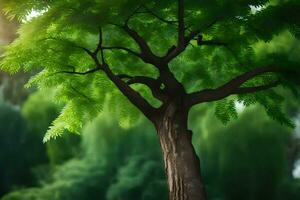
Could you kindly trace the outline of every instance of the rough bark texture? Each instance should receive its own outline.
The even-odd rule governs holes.
[[[192,132],[187,129],[187,115],[184,110],[178,109],[173,106],[169,106],[164,114],[161,121],[157,127],[158,132],[162,149],[168,183],[169,193],[169,200],[206,200],[206,196],[204,187],[203,183],[201,179],[200,168],[200,162],[196,154],[192,144]]]

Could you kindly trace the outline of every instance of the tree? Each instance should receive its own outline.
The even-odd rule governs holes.
[[[96,0],[48,1],[26,0],[21,2],[16,0],[1,0],[5,12],[12,18],[16,17],[24,21],[19,33],[19,38],[7,48],[5,58],[2,63],[2,68],[12,73],[21,70],[43,70],[32,78],[28,85],[37,84],[40,88],[49,87],[57,87],[57,99],[62,100],[66,103],[61,115],[54,121],[53,125],[46,134],[44,141],[61,135],[65,128],[74,133],[81,128],[84,122],[94,118],[102,108],[105,99],[109,99],[110,106],[122,119],[122,124],[127,125],[136,120],[137,110],[150,120],[156,128],[162,149],[169,188],[170,199],[175,200],[187,199],[192,200],[206,199],[204,185],[201,178],[199,160],[191,143],[192,133],[188,128],[188,113],[193,106],[209,102],[216,102],[216,116],[225,123],[236,117],[235,102],[239,101],[246,106],[258,103],[264,106],[268,115],[283,124],[293,126],[280,109],[280,105],[284,98],[275,92],[275,88],[282,85],[296,92],[299,73],[296,59],[289,51],[292,47],[287,46],[272,52],[256,50],[258,42],[268,42],[277,34],[289,31],[297,38],[299,37],[299,19],[300,3],[296,0],[285,1],[277,0],[270,1],[262,0],[235,1],[231,0],[214,1],[178,0],[153,1],[147,0],[112,1]],[[37,17],[30,19],[33,13],[38,13]],[[124,96],[134,107],[130,107]]]

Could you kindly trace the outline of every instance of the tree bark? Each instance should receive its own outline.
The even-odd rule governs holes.
[[[183,110],[170,105],[164,113],[157,126],[157,131],[159,136],[162,149],[165,166],[165,170],[167,177],[169,193],[169,200],[206,200],[206,195],[203,182],[202,181],[200,167],[200,162],[195,152],[192,142],[192,132],[187,129],[187,113]]]

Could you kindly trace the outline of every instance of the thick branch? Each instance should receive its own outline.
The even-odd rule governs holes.
[[[185,30],[184,11],[185,7],[184,6],[184,0],[178,0],[178,37],[177,46],[174,45],[168,49],[167,54],[163,57],[164,63],[168,63],[173,59],[183,52],[189,43],[190,42],[186,43]]]
[[[101,65],[97,57],[97,51],[95,51],[95,54],[91,55],[91,57],[94,61],[97,67],[95,68],[98,68],[105,72],[107,76],[116,86],[128,99],[131,103],[137,107],[149,120],[154,121],[155,116],[154,116],[156,111],[142,96],[128,85],[119,77],[113,73],[109,67],[105,62],[104,58],[103,45],[102,31],[100,28],[100,33],[98,46],[97,49],[101,51],[102,60],[102,64]]]
[[[171,46],[173,47],[169,48],[168,52],[167,53],[164,57],[165,61],[165,63],[169,63],[171,60],[175,58],[179,55],[184,51],[186,47]]]
[[[246,94],[253,93],[261,91],[270,89],[275,87],[279,85],[281,83],[278,79],[278,81],[275,81],[268,84],[258,86],[254,87],[243,87],[239,88],[234,91],[234,94]]]
[[[134,90],[126,83],[119,77],[112,72],[108,66],[109,65],[104,65],[103,67],[103,71],[105,72],[107,76],[116,86],[128,99],[131,103],[137,107],[149,120],[154,121],[155,121],[156,109],[145,100],[139,93]]]
[[[251,79],[255,77],[266,73],[277,72],[281,71],[281,69],[276,67],[263,67],[259,68],[256,68],[236,77],[222,86],[215,89],[211,89],[203,90],[198,92],[192,93],[187,96],[187,105],[192,106],[199,103],[205,102],[209,102],[219,100],[224,98],[233,94],[242,94],[255,92],[268,89],[276,86],[280,83],[276,81],[276,82],[265,85],[263,85],[255,87],[241,87],[244,83]]]
[[[121,79],[129,79],[133,78],[133,77],[127,74],[117,74],[119,75],[115,75],[117,76]]]
[[[202,35],[198,35],[197,40],[196,38],[197,42],[198,47],[199,46],[205,46],[203,45],[211,46],[222,46],[226,47],[228,44],[224,42],[222,42],[215,40],[203,40],[203,36]]]
[[[161,82],[159,80],[147,77],[141,76],[137,76],[133,77],[127,81],[127,84],[131,85],[132,84],[143,84],[147,86],[151,91],[153,96],[158,99],[164,102],[167,100],[167,96],[164,93],[160,88]]]
[[[146,63],[149,63],[154,65],[157,66],[158,60],[159,58],[154,54],[145,40],[142,36],[141,36],[134,30],[129,27],[128,24],[124,24],[126,25],[122,26],[123,30],[137,43],[141,51],[141,56]]]
[[[179,21],[178,26],[178,47],[182,47],[185,46],[185,29],[184,12],[185,8],[184,4],[184,0],[178,0],[178,23]]]
[[[184,18],[184,4],[183,0],[179,0],[179,5],[182,4],[183,4],[183,6],[178,8],[179,9],[178,13],[179,17],[181,19],[181,23],[179,19],[179,25],[178,30],[179,28],[178,34],[179,32],[179,39],[181,36],[180,42],[178,42],[177,46],[173,46],[168,49],[167,53],[163,58],[165,63],[168,63],[179,55],[183,52],[185,51],[185,50],[192,40],[196,38],[196,36],[200,34],[201,32],[202,31],[209,28],[215,24],[217,20],[214,21],[208,24],[206,27],[197,29],[198,30],[191,31],[186,37],[185,35]],[[182,39],[182,34],[185,37],[183,38]]]
[[[166,61],[166,58],[162,58],[155,55],[152,51],[147,43],[143,37],[141,36],[134,30],[129,27],[127,21],[124,26],[120,26],[115,24],[114,25],[119,27],[123,29],[138,45],[141,51],[140,55],[144,61],[144,62],[149,63],[153,65],[157,68],[159,69],[160,77],[162,81],[165,85],[166,89],[170,95],[175,95],[175,93],[185,94],[185,90],[182,84],[178,81],[170,70]],[[185,8],[182,7],[180,10]],[[184,28],[183,26],[183,30],[184,32]],[[182,17],[184,17],[183,14]],[[184,11],[179,11],[182,12]]]
[[[156,87],[158,86],[159,88],[160,82],[159,84],[158,80],[148,77],[142,76],[134,76],[136,77],[132,77],[126,82],[130,85],[131,84],[139,83],[151,86],[152,87]]]
[[[118,77],[122,79],[127,79],[129,80],[125,82],[129,85],[136,84],[142,84],[147,86],[151,91],[153,96],[158,99],[164,102],[167,100],[167,96],[165,95],[163,90],[160,89],[160,85],[162,84],[160,80],[148,77],[142,76],[130,76],[126,74],[119,74]]]
[[[164,84],[165,88],[164,90],[166,91],[169,97],[172,97],[180,95],[180,96],[184,96],[186,93],[185,89],[182,83],[180,82],[179,82],[170,69],[168,65],[165,66],[159,70],[159,80]]]

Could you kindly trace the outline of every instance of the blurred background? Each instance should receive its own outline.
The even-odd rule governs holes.
[[[24,89],[23,85],[32,74],[20,73],[12,77],[0,72],[0,200],[139,200],[148,200],[167,199],[167,190],[159,142],[154,129],[144,118],[132,127],[124,129],[119,124],[109,113],[109,108],[105,108],[103,113],[95,120],[84,127],[81,135],[66,132],[63,136],[43,145],[42,140],[45,133],[52,121],[59,114],[61,106],[53,103],[51,97],[52,91],[41,91]],[[194,133],[194,145],[201,159],[202,169],[208,195],[210,200],[296,200],[300,198],[300,99],[289,98],[292,94],[282,91],[288,100],[285,105],[285,110],[296,123],[296,129],[292,129],[282,126],[268,118],[261,107],[253,106],[246,110],[239,104],[239,120],[234,121],[225,126],[215,118],[214,111],[209,104],[196,107],[192,112],[190,118],[190,126]],[[17,23],[8,21],[0,15],[0,46],[10,43],[16,37]]]

